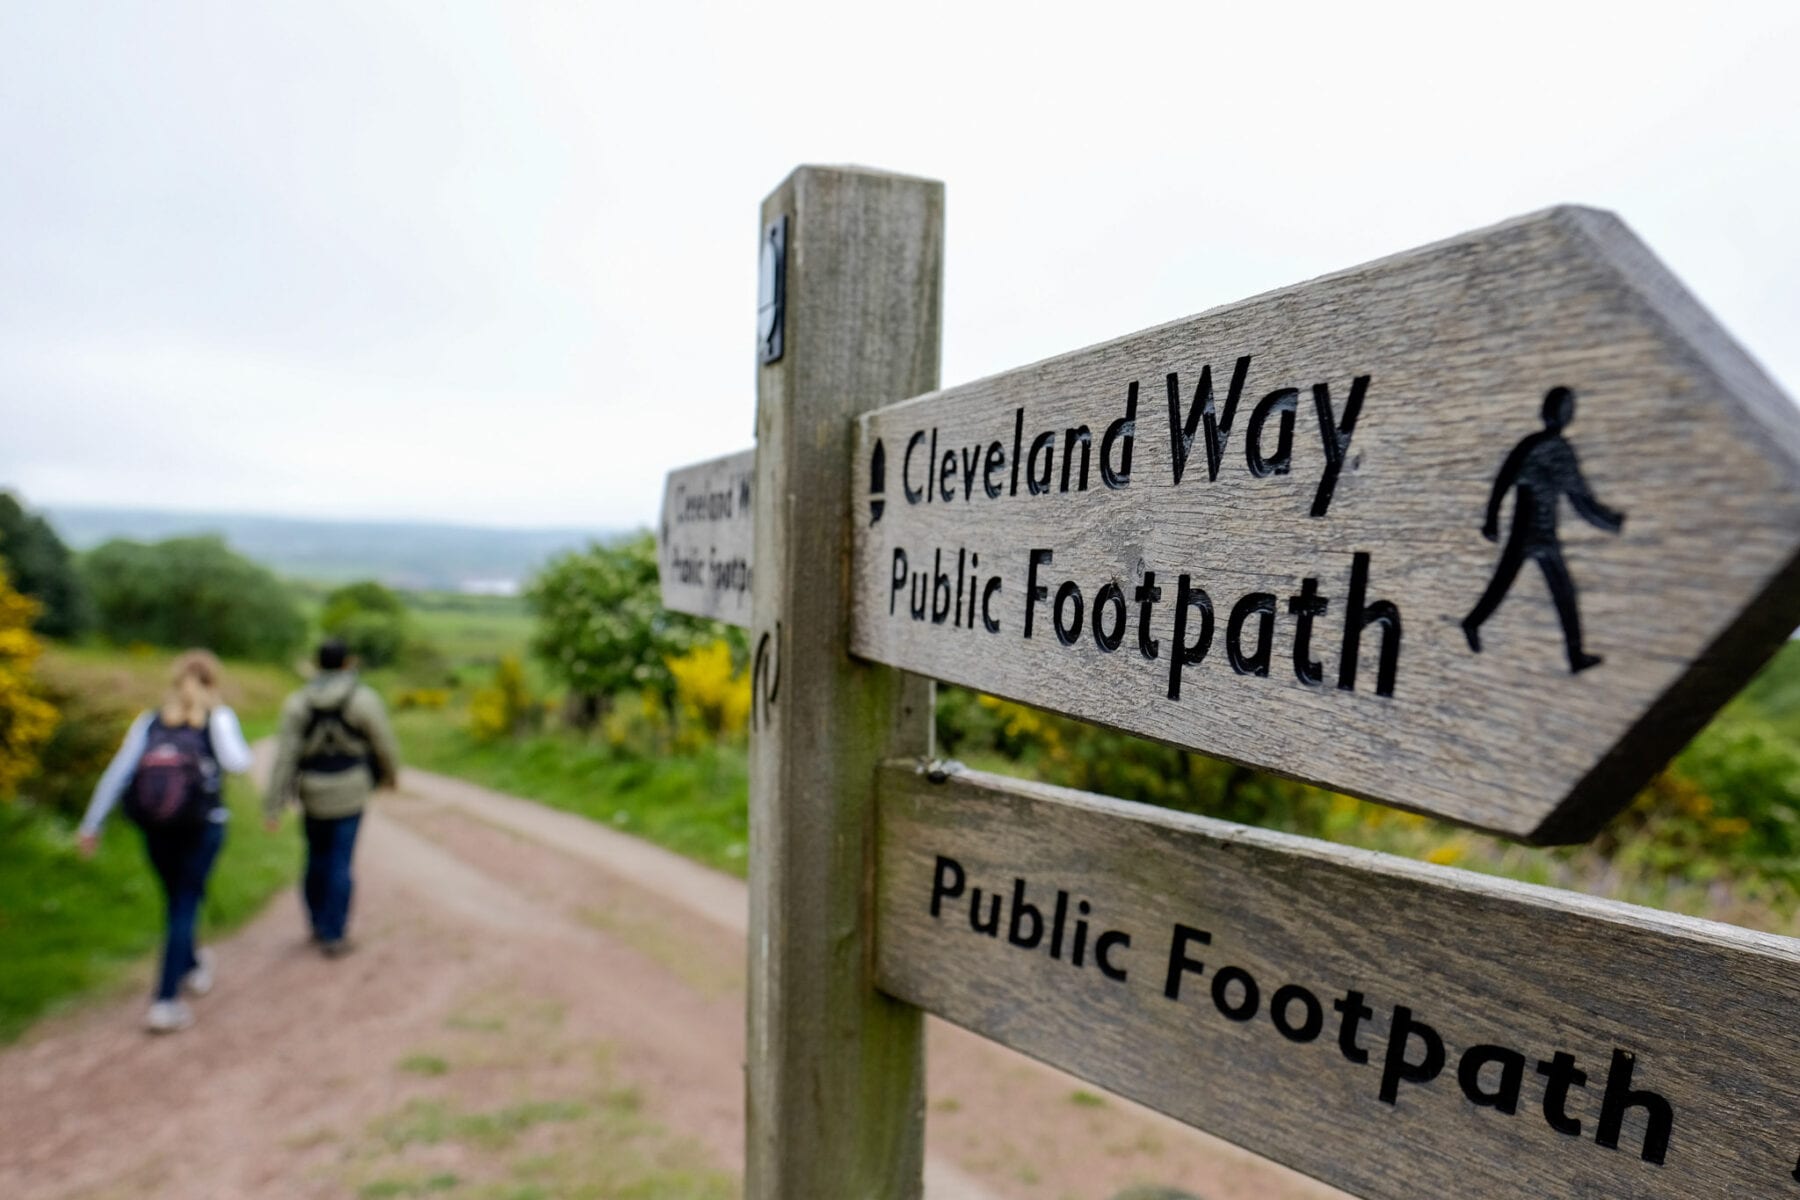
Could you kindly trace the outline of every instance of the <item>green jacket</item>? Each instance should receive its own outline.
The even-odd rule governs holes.
[[[397,743],[381,701],[372,689],[358,681],[355,671],[324,671],[286,700],[281,715],[276,756],[265,798],[265,810],[273,818],[290,802],[298,802],[309,816],[325,818],[347,816],[361,811],[375,788],[395,786],[400,766]],[[367,747],[366,761],[340,771],[303,770],[300,762],[307,751],[308,727],[317,711],[336,709],[342,712],[343,723],[360,736]],[[312,740],[316,747],[320,734],[316,731]]]

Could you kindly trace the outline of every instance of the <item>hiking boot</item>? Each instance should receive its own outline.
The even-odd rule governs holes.
[[[196,949],[196,966],[188,972],[182,981],[182,987],[188,994],[198,997],[207,995],[214,988],[215,978],[215,956],[209,948]]]
[[[152,1004],[145,1018],[145,1028],[152,1033],[170,1033],[186,1029],[194,1023],[194,1015],[189,1007],[181,1000],[158,1000]]]
[[[350,953],[356,946],[347,936],[335,939],[321,941],[319,945],[320,951],[325,957],[335,959],[340,958]]]

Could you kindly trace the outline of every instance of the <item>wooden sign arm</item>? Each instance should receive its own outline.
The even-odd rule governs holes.
[[[1510,1200],[1524,1196],[1650,1196],[1716,1200],[1794,1195],[1800,1140],[1800,1038],[1792,1019],[1800,984],[1800,941],[954,766],[892,762],[879,770],[878,969],[882,988],[939,1016],[1368,1200]]]

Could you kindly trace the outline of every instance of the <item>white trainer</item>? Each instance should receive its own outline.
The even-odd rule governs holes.
[[[196,965],[182,980],[182,988],[189,994],[197,997],[206,995],[213,989],[215,981],[215,956],[210,948],[200,948],[195,951]]]
[[[152,1004],[145,1019],[145,1028],[152,1033],[170,1033],[186,1029],[194,1023],[194,1015],[191,1010],[182,1000],[157,1001]]]

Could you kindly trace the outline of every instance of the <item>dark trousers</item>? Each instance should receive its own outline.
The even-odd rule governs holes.
[[[195,929],[205,893],[207,880],[224,838],[224,824],[210,821],[198,826],[143,830],[147,853],[161,883],[166,900],[166,935],[162,967],[156,994],[158,1001],[176,998],[182,979],[198,964],[195,955]]]
[[[332,818],[306,817],[304,821],[308,852],[304,884],[304,895],[315,938],[323,942],[334,942],[344,937],[352,898],[351,862],[361,818],[361,812],[344,817]]]

